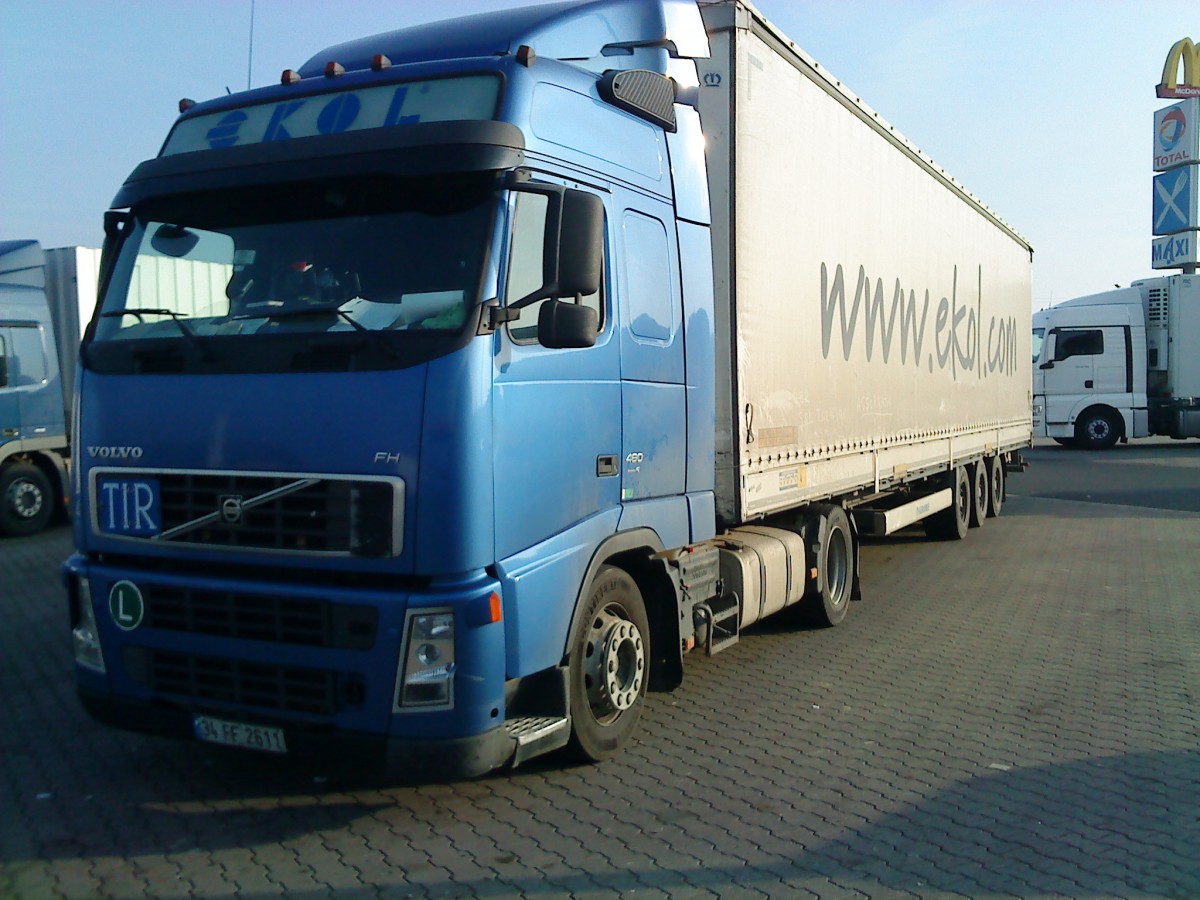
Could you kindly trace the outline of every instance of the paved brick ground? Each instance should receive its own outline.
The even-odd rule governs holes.
[[[768,623],[716,658],[689,657],[686,685],[672,695],[652,695],[639,742],[621,757],[596,767],[569,767],[554,759],[477,782],[392,789],[280,767],[275,760],[116,732],[90,723],[75,701],[58,563],[69,550],[66,529],[0,546],[0,897],[376,897],[541,896],[612,897],[1200,896],[1200,513],[1018,495],[1000,518],[955,546],[904,536],[864,548],[865,594],[843,628],[821,631]],[[1200,477],[1200,451],[1137,464],[1178,485]],[[1072,459],[1039,451],[1044,474]],[[1116,457],[1102,469],[1110,479],[1125,470]]]

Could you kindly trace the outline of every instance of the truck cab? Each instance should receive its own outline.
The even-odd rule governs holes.
[[[96,718],[130,728],[294,754],[359,744],[409,770],[476,774],[574,740],[587,759],[610,755],[635,723],[653,652],[628,625],[649,615],[679,626],[673,591],[635,582],[652,554],[714,535],[711,256],[703,147],[696,110],[676,103],[676,89],[698,86],[693,56],[708,54],[707,35],[695,4],[659,0],[539,7],[432,24],[329,48],[270,87],[185,108],[158,155],[132,172],[107,214],[101,301],[83,342],[75,556],[68,563],[80,698]],[[661,644],[667,672],[679,666],[678,638]],[[585,633],[597,656],[567,664]]]
[[[0,535],[27,535],[43,529],[63,503],[67,449],[63,388],[61,384],[54,330],[45,292],[45,257],[37,241],[0,241]]]
[[[1078,298],[1033,314],[1033,337],[1034,433],[1068,446],[1096,449],[1111,447],[1120,440],[1147,435],[1147,339],[1142,293],[1134,287]]]

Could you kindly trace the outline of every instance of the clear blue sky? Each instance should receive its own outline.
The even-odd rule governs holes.
[[[1034,305],[1039,307],[1149,275],[1152,113],[1166,102],[1153,95],[1167,52],[1180,37],[1200,38],[1200,8],[1196,4],[1066,0],[756,0],[759,10],[1028,239],[1035,246]],[[36,238],[45,246],[100,245],[102,213],[125,177],[138,162],[156,154],[184,96],[200,100],[252,86],[274,83],[284,68],[297,67],[324,46],[422,21],[530,2],[526,0],[254,0],[252,66],[250,60],[251,0],[1,0],[0,5],[0,239]]]

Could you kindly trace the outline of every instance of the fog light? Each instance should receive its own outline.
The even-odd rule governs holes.
[[[88,579],[80,577],[76,582],[79,613],[79,620],[72,633],[75,660],[77,664],[101,673],[106,671],[102,650],[99,639]]]
[[[437,647],[432,644],[424,644],[418,649],[417,656],[418,660],[423,664],[429,666],[433,665],[440,657],[440,653]]]
[[[410,613],[403,655],[404,667],[397,696],[396,707],[412,707],[451,706],[453,699],[453,682],[455,670],[454,651],[455,622],[453,612]]]

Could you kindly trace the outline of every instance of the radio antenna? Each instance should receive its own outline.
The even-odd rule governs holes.
[[[254,29],[255,7],[255,0],[251,0],[250,5],[250,18],[249,41],[247,79],[247,90],[251,89],[253,52]]]

